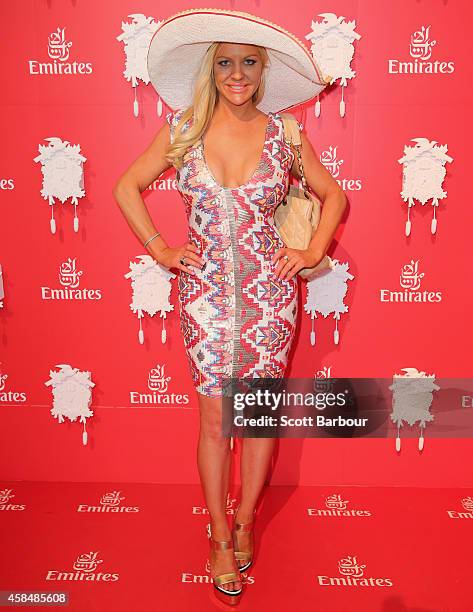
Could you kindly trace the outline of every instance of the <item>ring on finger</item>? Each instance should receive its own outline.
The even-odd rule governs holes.
[[[181,257],[180,259],[180,263],[183,265],[185,265],[185,257]]]

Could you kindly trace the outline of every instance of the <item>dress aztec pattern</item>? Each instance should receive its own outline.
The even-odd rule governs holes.
[[[220,186],[206,164],[202,139],[193,144],[185,153],[182,168],[176,172],[177,186],[184,202],[188,221],[188,241],[197,246],[199,254],[207,263],[203,270],[193,266],[195,275],[179,270],[178,277],[180,324],[194,386],[199,393],[212,397],[221,397],[224,385],[232,378],[280,378],[284,375],[294,334],[298,309],[297,275],[289,280],[277,279],[270,258],[284,244],[274,224],[273,212],[288,191],[290,170],[294,157],[291,147],[284,140],[283,122],[279,114],[269,112],[264,145],[258,167],[247,183],[234,188]],[[183,109],[166,114],[172,140]],[[190,118],[183,127],[189,127]]]

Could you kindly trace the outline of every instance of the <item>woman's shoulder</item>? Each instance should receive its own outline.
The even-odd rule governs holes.
[[[280,112],[274,113],[280,120],[282,122],[284,118],[295,124],[296,124],[300,132],[303,128],[303,124],[298,121],[294,114],[291,113],[286,111],[284,111]]]
[[[170,128],[170,140],[172,144],[174,141],[174,135],[177,127],[181,120],[182,116],[186,110],[185,108],[180,108],[166,114],[166,119],[169,124]],[[189,128],[192,121],[192,117],[186,120],[180,129],[181,133],[186,132]]]
[[[168,112],[166,115],[166,119],[169,124],[175,126],[177,125],[185,110],[184,108],[180,108],[173,111]]]

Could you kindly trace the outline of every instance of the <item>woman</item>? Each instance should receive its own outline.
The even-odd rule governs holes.
[[[342,216],[347,201],[342,190],[318,159],[305,134],[301,132],[302,156],[307,182],[323,202],[323,213],[316,233],[307,251],[286,248],[273,223],[273,212],[287,191],[290,172],[299,180],[300,176],[295,151],[285,142],[280,111],[314,98],[326,85],[309,51],[292,34],[256,16],[230,10],[196,9],[179,13],[162,22],[152,39],[148,55],[148,69],[151,81],[172,111],[147,150],[130,166],[117,183],[113,193],[127,221],[154,259],[164,266],[179,270],[178,284],[181,325],[192,379],[197,390],[200,414],[198,468],[210,519],[208,530],[211,547],[210,566],[215,594],[228,604],[238,603],[242,589],[241,572],[251,567],[253,551],[253,519],[273,450],[275,438],[243,438],[241,461],[241,499],[230,531],[225,510],[229,484],[230,446],[221,429],[223,383],[230,378],[283,378],[294,334],[297,311],[297,273],[301,268],[315,266],[323,259]],[[140,193],[171,165],[177,169],[178,188],[184,201],[189,224],[188,243],[171,248],[155,228]]]

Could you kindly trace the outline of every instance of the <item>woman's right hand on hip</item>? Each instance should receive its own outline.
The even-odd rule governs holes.
[[[198,255],[198,248],[193,244],[188,242],[179,247],[168,247],[159,253],[159,257],[158,262],[164,266],[171,268],[176,268],[195,275],[194,267],[201,269],[204,267],[206,262]],[[182,264],[181,260],[182,260],[186,263]]]

